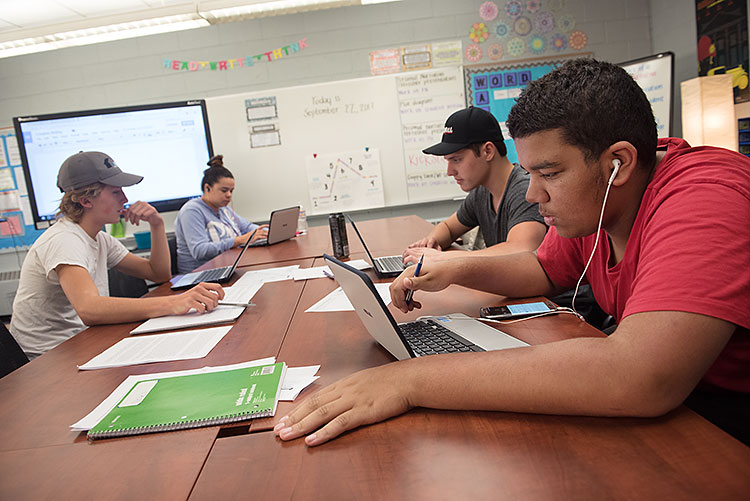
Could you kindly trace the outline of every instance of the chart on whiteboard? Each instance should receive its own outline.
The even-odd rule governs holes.
[[[325,154],[316,154],[307,158],[308,188],[312,214],[319,214],[384,206],[384,196],[379,151],[371,148],[358,150]]]

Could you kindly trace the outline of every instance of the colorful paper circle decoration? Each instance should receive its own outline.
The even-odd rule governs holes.
[[[471,62],[475,62],[479,61],[482,57],[482,51],[481,47],[477,44],[471,44],[465,48],[465,56],[467,60]]]
[[[487,28],[484,23],[474,23],[470,32],[469,36],[474,42],[479,43],[484,42],[489,36]]]
[[[508,54],[512,56],[519,56],[523,54],[525,50],[525,42],[520,38],[513,38],[508,42],[507,47]]]
[[[575,19],[570,14],[566,14],[561,16],[557,20],[557,27],[561,32],[568,33],[574,29],[576,24]]]
[[[578,30],[573,32],[569,36],[569,43],[570,47],[576,50],[582,50],[587,44],[587,35],[583,32]]]
[[[495,43],[490,45],[487,50],[487,55],[489,59],[494,61],[499,60],[503,57],[503,50],[500,44]]]
[[[537,16],[535,26],[537,32],[542,33],[547,33],[553,30],[555,25],[554,17],[551,13],[547,12],[540,12]]]
[[[480,17],[486,21],[492,21],[497,17],[499,10],[497,6],[494,2],[488,1],[483,3],[482,3],[479,9],[479,13]]]
[[[532,27],[531,22],[528,18],[524,16],[519,16],[514,23],[514,29],[515,33],[521,36],[527,36],[531,31]]]
[[[501,38],[506,36],[509,32],[509,28],[506,24],[502,23],[498,23],[495,27],[495,33],[497,37]]]
[[[534,54],[542,54],[545,50],[546,46],[546,42],[544,38],[540,36],[536,35],[536,36],[532,37],[529,43],[529,47]]]
[[[558,33],[553,36],[552,41],[552,46],[556,51],[560,51],[564,50],[567,46],[567,37],[564,35]]]
[[[540,2],[537,0],[528,0],[526,3],[526,10],[530,13],[536,13],[540,8]]]
[[[514,18],[520,16],[522,12],[523,8],[521,2],[517,0],[511,0],[506,3],[505,9],[508,16]]]

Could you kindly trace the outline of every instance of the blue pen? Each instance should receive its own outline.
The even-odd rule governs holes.
[[[422,264],[423,264],[424,254],[422,254],[416,266],[414,277],[418,277],[421,270]],[[406,304],[409,304],[412,299],[414,291],[413,290],[409,290],[408,292],[407,290],[405,301],[406,299]]]

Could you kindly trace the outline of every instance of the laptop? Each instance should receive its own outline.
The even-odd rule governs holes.
[[[176,282],[172,284],[171,289],[173,290],[186,289],[194,286],[201,282],[208,282],[225,283],[230,279],[239,263],[242,256],[249,245],[250,240],[248,239],[241,249],[234,263],[230,266],[216,268],[188,273],[184,275]]]
[[[390,278],[398,276],[407,267],[404,266],[402,256],[399,255],[374,258],[370,252],[353,219],[348,214],[346,216],[362,244],[364,249],[371,261],[378,277],[383,278]]]
[[[300,208],[298,205],[284,209],[274,210],[271,214],[270,218],[267,238],[257,240],[251,243],[249,247],[254,247],[272,245],[290,239],[296,235],[297,225]]]
[[[434,354],[465,352],[488,351],[527,346],[528,344],[503,332],[488,326],[480,321],[462,314],[430,317],[414,321],[397,324],[368,276],[364,273],[327,255],[323,255],[325,260],[371,336],[397,359],[401,360]]]

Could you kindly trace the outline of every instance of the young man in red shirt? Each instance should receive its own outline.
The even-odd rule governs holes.
[[[607,338],[579,338],[511,350],[426,357],[398,362],[356,373],[308,398],[280,422],[275,431],[284,441],[305,435],[307,445],[318,445],[354,427],[379,421],[417,406],[445,409],[468,409],[599,416],[660,416],[685,402],[747,444],[750,437],[750,265],[750,159],[737,153],[713,147],[691,148],[683,139],[658,139],[649,101],[635,81],[619,66],[590,59],[572,60],[526,87],[506,120],[522,166],[532,175],[526,199],[537,204],[550,229],[538,251],[480,258],[463,258],[424,265],[418,278],[408,269],[391,285],[392,302],[403,311],[420,307],[418,291],[408,304],[404,298],[408,289],[434,291],[455,284],[515,297],[551,296],[576,287],[581,278],[590,284],[597,302],[619,325]]]

